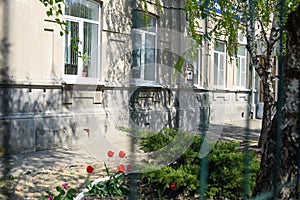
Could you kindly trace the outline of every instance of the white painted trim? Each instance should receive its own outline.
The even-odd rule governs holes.
[[[65,74],[65,59],[63,55],[63,65],[62,76],[62,80],[68,84],[89,84],[98,85],[98,83],[103,86],[103,82],[100,82],[99,79],[101,79],[101,50],[99,47],[98,51],[98,55],[97,70],[96,78],[88,77],[82,77],[83,66],[83,62],[81,58],[78,57],[78,62],[77,75],[71,75]],[[85,22],[98,25],[98,37],[97,46],[100,47],[101,35],[101,5],[99,2],[95,2],[98,6],[99,18],[97,22],[97,20],[93,20],[67,15],[65,15],[65,20],[69,21],[76,22],[79,24],[79,36],[80,40],[82,40],[84,36],[83,34],[84,30],[83,31]],[[78,48],[80,52],[83,52],[83,47],[82,43],[78,43]],[[65,39],[64,41],[64,49],[65,47]]]
[[[214,62],[214,54],[217,53],[218,55],[218,67],[217,74],[218,72],[217,77],[217,85],[215,85],[215,81],[213,78],[213,87],[219,89],[224,89],[226,87],[227,83],[226,77],[227,73],[227,55],[226,50],[227,52],[226,45],[225,43],[221,41],[216,41],[219,43],[225,44],[224,45],[224,53],[223,51],[219,51],[215,50],[215,46],[213,52],[213,60]],[[224,69],[223,72],[224,70],[223,81],[224,83],[221,85],[220,86],[219,79],[220,63],[220,55],[224,55],[224,59],[223,61],[224,65]],[[214,67],[215,63],[213,62],[212,69],[215,74]],[[213,77],[214,79],[214,76]]]

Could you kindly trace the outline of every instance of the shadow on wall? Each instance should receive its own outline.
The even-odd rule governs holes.
[[[0,122],[1,126],[0,131],[0,140],[7,154],[29,151],[43,150],[72,145],[72,138],[76,139],[75,130],[75,125],[70,114],[60,114],[59,110],[62,110],[61,97],[61,87],[53,88],[38,88],[34,86],[22,85],[15,85],[11,82],[8,84],[3,84],[0,90],[0,94],[2,97],[1,102],[5,110],[2,110],[2,116]],[[38,86],[41,87],[47,87],[45,86]]]
[[[75,126],[70,116],[61,115],[57,115],[57,111],[62,110],[61,97],[61,86],[43,86],[19,85],[13,82],[10,77],[9,65],[10,41],[9,35],[10,25],[9,13],[10,9],[9,0],[2,0],[0,3],[0,13],[2,14],[0,24],[1,28],[0,33],[0,48],[1,52],[0,57],[0,98],[0,150],[2,166],[2,175],[5,176],[11,173],[10,159],[9,155],[13,153],[46,149],[51,149],[64,146],[64,144],[73,142],[69,139],[75,137]]]
[[[1,32],[0,39],[1,39],[0,44],[0,48],[1,52],[0,56],[1,84],[2,85],[4,85],[8,83],[8,65],[9,43],[9,24],[8,1],[10,0],[4,0],[0,2],[0,7],[2,15],[0,19],[2,19],[0,23],[1,27],[0,34]],[[8,129],[6,132],[1,131],[0,133],[2,138],[1,143],[1,150],[0,154],[5,156],[3,163],[8,163],[8,159],[6,156],[7,153],[6,150],[8,148],[10,139],[10,133]],[[1,86],[2,91],[0,104],[1,114],[4,115],[4,114],[9,112],[8,107],[10,101],[8,93],[8,89],[4,87],[3,90]],[[10,170],[10,169],[9,165],[3,169],[3,173],[4,175],[9,174]],[[8,121],[3,121],[3,123],[1,127],[8,127],[9,125]]]
[[[127,84],[130,80],[129,71],[130,73],[131,57],[131,44],[130,40],[131,28],[131,1],[123,1],[113,0],[106,3],[104,9],[104,15],[106,20],[103,25],[104,27],[102,32],[103,38],[100,49],[105,51],[103,62],[102,71],[102,77],[106,77],[105,81],[109,84],[116,85],[114,84],[121,85]],[[127,104],[129,102],[124,102]]]
[[[136,88],[130,98],[130,117],[134,124],[142,128],[153,131],[160,131],[163,127],[174,128],[179,128],[176,120],[177,112],[176,106],[178,101],[174,96],[171,90],[167,89],[155,88],[144,88]]]

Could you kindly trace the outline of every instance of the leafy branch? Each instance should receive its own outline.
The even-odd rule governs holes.
[[[67,27],[66,29],[67,24],[63,19],[62,21],[63,16],[63,12],[62,7],[63,9],[64,0],[38,0],[48,9],[46,12],[47,16],[50,17],[54,17],[55,23],[59,25],[61,29],[60,31],[60,35],[63,36],[64,34],[68,34],[68,32]]]

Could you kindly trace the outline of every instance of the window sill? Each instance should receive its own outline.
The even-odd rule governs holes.
[[[217,91],[232,92],[249,92],[252,90],[245,88],[225,88],[215,87],[214,86],[213,91]]]
[[[196,89],[204,90],[208,90],[202,86],[199,85],[199,84],[195,84],[192,86]]]
[[[251,90],[247,88],[243,87],[237,87],[236,90],[238,92],[250,92]]]
[[[212,89],[214,91],[220,91],[231,90],[228,88],[223,87],[225,86],[213,86]]]
[[[160,84],[156,82],[148,81],[135,81],[130,84],[138,87],[154,87],[160,88],[164,87]]]
[[[140,87],[153,87],[162,88],[162,85],[161,85],[157,83],[136,83],[135,86]]]
[[[98,80],[100,79],[95,78],[79,77],[75,79],[69,79],[65,78],[63,79],[63,83],[69,85],[90,85],[105,86],[106,84],[105,82]]]

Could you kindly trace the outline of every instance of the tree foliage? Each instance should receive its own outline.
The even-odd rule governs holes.
[[[55,21],[59,26],[60,24],[61,31],[60,29],[60,33],[61,37],[64,33],[68,34],[68,30],[66,28],[66,23],[62,18],[63,14],[63,10],[64,0],[39,0],[47,9],[46,13],[48,17],[53,17]]]
[[[279,32],[284,29],[287,14],[295,10],[300,0],[288,0],[283,3],[279,0],[251,0],[247,1],[229,0],[218,0],[214,1],[204,0],[186,0],[186,10],[189,22],[189,35],[201,44],[203,38],[214,39],[224,39],[227,44],[227,50],[230,57],[236,56],[238,44],[238,31],[242,31],[243,35],[247,38],[247,43],[246,47],[248,51],[250,59],[250,63],[255,69],[261,80],[263,87],[264,106],[263,115],[264,116],[262,124],[261,138],[259,144],[263,148],[266,141],[266,135],[271,127],[271,122],[275,112],[275,98],[274,91],[275,77],[272,72],[274,67],[274,58],[278,53],[277,49],[280,36],[285,38],[284,32]],[[199,32],[200,24],[194,22],[199,18],[205,20],[212,24],[213,28],[204,33]]]
[[[205,0],[187,0],[186,3],[185,9],[188,16],[190,36],[198,42],[201,43],[203,38],[211,39],[224,37],[227,43],[229,56],[233,56],[236,55],[238,30],[242,30],[245,36],[252,33],[247,31],[246,29],[250,24],[252,22],[256,22],[258,31],[253,36],[252,41],[247,41],[257,44],[259,40],[267,42],[271,38],[271,33],[278,37],[277,30],[271,30],[273,21],[278,25],[279,25],[278,17],[280,12],[279,9],[280,8],[278,0],[259,0],[255,1],[235,0],[219,0],[215,1]],[[210,22],[213,22],[213,29],[203,34],[199,32],[200,24],[196,20],[200,18],[204,20],[209,18]],[[296,8],[300,0],[287,0],[285,5],[285,19],[287,14],[296,9]],[[256,49],[247,49],[251,51]]]

